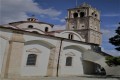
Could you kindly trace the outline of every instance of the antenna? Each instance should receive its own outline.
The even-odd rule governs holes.
[[[76,8],[77,6],[78,0],[76,0]]]

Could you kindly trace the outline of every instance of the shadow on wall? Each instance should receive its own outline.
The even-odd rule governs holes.
[[[38,44],[44,46],[48,48],[51,48],[56,47],[54,45],[46,41],[42,40],[30,40],[32,41],[28,41],[24,44],[27,45]]]

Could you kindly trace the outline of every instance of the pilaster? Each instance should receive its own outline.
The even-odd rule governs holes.
[[[55,56],[55,52],[56,48],[52,48],[50,52],[50,55],[48,65],[47,76],[53,76],[54,63]]]
[[[9,45],[8,49],[9,47],[8,51],[6,51],[4,58],[3,68],[2,73],[2,77],[5,78],[15,78],[20,76],[21,65],[22,57],[23,50],[24,46],[24,41],[23,34],[17,33],[13,33],[13,34],[10,41],[9,40]]]

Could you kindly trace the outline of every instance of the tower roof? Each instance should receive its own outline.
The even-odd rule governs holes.
[[[90,7],[92,6],[88,4],[84,2],[85,3],[83,3],[78,7]]]

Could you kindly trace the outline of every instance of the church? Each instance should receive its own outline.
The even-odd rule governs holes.
[[[52,77],[57,76],[73,76],[94,75],[120,75],[120,70],[112,67],[109,67],[105,62],[105,56],[111,56],[107,54],[101,50],[102,33],[100,31],[100,12],[96,9],[85,3],[79,6],[74,8],[68,9],[68,14],[66,19],[66,29],[64,30],[58,30],[54,31],[52,30],[54,26],[54,25],[49,23],[38,21],[36,18],[32,17],[24,21],[12,22],[4,25],[0,25],[0,77],[4,79],[5,78],[13,78],[32,77],[43,77],[48,76]]]

